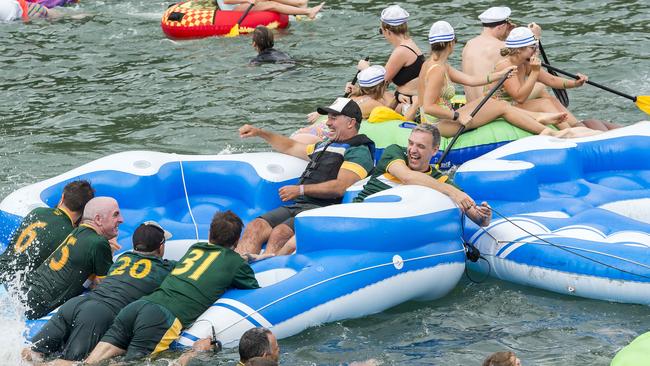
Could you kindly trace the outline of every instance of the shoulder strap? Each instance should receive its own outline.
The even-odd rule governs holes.
[[[412,49],[412,48],[406,45],[403,44],[399,45],[408,49],[412,52],[417,56],[419,56],[416,51]]]

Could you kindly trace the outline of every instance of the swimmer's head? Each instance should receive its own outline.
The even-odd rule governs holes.
[[[261,25],[257,26],[253,32],[252,38],[253,46],[260,52],[261,52],[267,49],[273,48],[274,44],[274,37],[272,31],[266,27]]]

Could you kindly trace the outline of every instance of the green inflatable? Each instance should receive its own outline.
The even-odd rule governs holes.
[[[628,345],[619,351],[611,362],[610,366],[650,366],[650,331],[639,336]]]

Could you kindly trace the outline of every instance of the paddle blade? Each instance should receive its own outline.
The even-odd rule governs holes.
[[[225,35],[225,37],[235,37],[240,35],[239,28],[239,24],[235,24],[231,29],[228,34]]]
[[[635,103],[639,109],[640,109],[647,114],[650,114],[650,96],[637,96]]]

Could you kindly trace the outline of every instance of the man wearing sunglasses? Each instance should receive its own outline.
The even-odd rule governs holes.
[[[145,221],[133,233],[133,251],[122,254],[111,267],[106,278],[88,296],[79,296],[67,301],[32,340],[33,346],[24,350],[22,355],[27,359],[38,358],[55,353],[60,353],[63,360],[80,361],[88,355],[111,325],[118,312],[132,302],[143,296],[151,293],[158,288],[177,262],[162,259],[166,240],[171,238],[171,234],[154,221]]]
[[[467,74],[472,75],[484,75],[494,71],[494,65],[502,59],[499,53],[500,49],[505,47],[505,41],[511,30],[515,28],[516,24],[511,21],[510,17],[511,13],[511,9],[507,7],[493,7],[488,9],[478,16],[482,24],[483,29],[480,35],[468,41],[464,47],[462,53],[462,71]],[[464,87],[467,103],[483,97],[483,87]],[[541,28],[535,23],[530,23],[528,26],[533,32],[538,40],[541,36]],[[540,86],[538,92],[543,90],[543,86]]]

